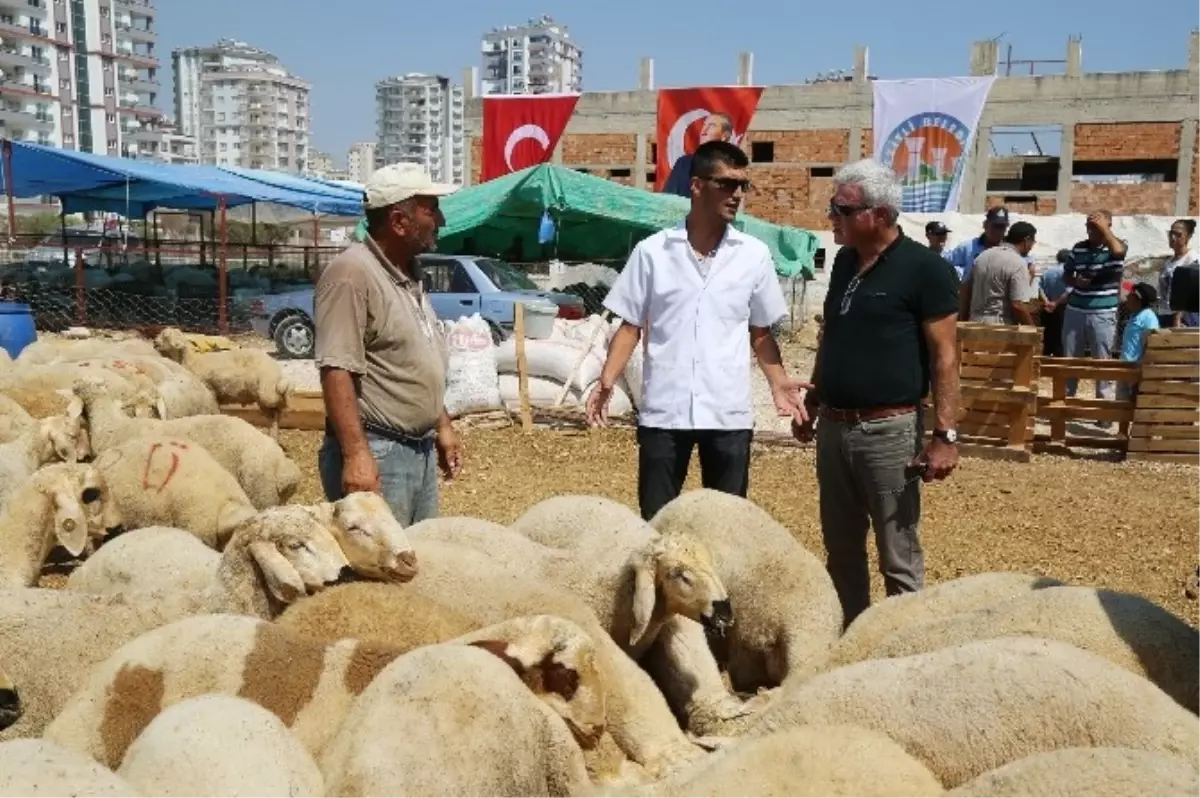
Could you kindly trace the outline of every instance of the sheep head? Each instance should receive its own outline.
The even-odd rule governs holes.
[[[142,386],[133,391],[121,404],[123,413],[132,418],[152,418],[167,419],[167,413],[164,400],[155,389],[146,386]]]
[[[679,615],[700,622],[708,635],[722,636],[733,623],[733,614],[727,591],[716,570],[711,553],[701,542],[685,535],[671,535],[659,537],[632,555],[630,563],[634,573],[632,613],[633,619],[629,644],[636,648],[648,645],[657,631],[655,620],[661,621],[672,615]]]
[[[56,541],[73,556],[78,557],[87,547],[89,536],[88,519],[82,503],[72,465],[66,464],[58,464],[40,469],[30,478],[30,482],[53,510],[53,535]]]
[[[82,420],[79,415],[74,413],[68,408],[68,416],[54,416],[39,420],[37,428],[38,443],[37,450],[37,458],[40,465],[57,460],[66,463],[75,463],[81,458],[81,443],[86,442]],[[85,455],[90,449],[90,442],[82,448]]]
[[[74,472],[77,492],[86,514],[88,536],[96,546],[104,540],[121,534],[124,530],[124,520],[111,493],[100,471],[89,465],[80,465],[75,467]]]
[[[255,515],[235,535],[244,545],[262,573],[268,590],[276,600],[288,605],[304,596],[313,594],[328,586],[352,580],[350,565],[336,539],[314,514],[303,507],[291,505],[267,509]]]
[[[469,636],[475,638],[466,644],[489,651],[509,665],[526,686],[565,722],[582,748],[591,749],[597,744],[605,729],[606,694],[595,660],[595,642],[579,626],[565,619],[548,615],[516,618],[481,630]]]
[[[182,362],[191,345],[182,332],[174,328],[168,328],[161,331],[154,339],[153,344],[155,348],[161,355],[177,362]]]
[[[335,502],[318,505],[312,509],[326,524],[340,545],[354,571],[368,578],[391,582],[408,582],[418,573],[416,554],[401,524],[396,519],[383,497],[373,492],[355,492]]]

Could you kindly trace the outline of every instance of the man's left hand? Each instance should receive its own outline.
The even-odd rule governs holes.
[[[800,426],[809,420],[809,416],[804,399],[804,391],[811,390],[814,386],[809,383],[797,380],[785,379],[771,387],[773,401],[780,417],[789,417]]]
[[[917,467],[922,463],[926,464],[921,478],[926,482],[945,480],[956,467],[959,456],[957,447],[935,438],[926,444],[922,453],[910,464]]]
[[[1107,232],[1109,228],[1109,222],[1107,218],[1103,213],[1093,212],[1087,218],[1087,222],[1095,227],[1102,233]]]
[[[457,431],[449,424],[445,424],[438,428],[435,440],[439,464],[443,474],[448,479],[453,480],[461,471],[463,459],[463,447]]]

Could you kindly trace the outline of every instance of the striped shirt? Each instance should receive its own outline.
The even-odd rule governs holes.
[[[1087,312],[1102,312],[1117,311],[1120,301],[1120,288],[1124,267],[1123,260],[1115,258],[1106,244],[1094,247],[1085,239],[1072,248],[1071,258],[1064,264],[1064,278],[1076,275],[1091,279],[1087,285],[1074,287],[1068,299],[1068,307]]]

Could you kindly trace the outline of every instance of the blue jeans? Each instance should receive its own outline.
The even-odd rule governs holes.
[[[382,494],[397,520],[405,527],[438,515],[438,469],[436,449],[433,438],[401,442],[366,432],[368,446],[378,466]],[[328,501],[335,501],[343,497],[342,482],[343,455],[336,437],[327,431],[318,456],[318,468],[324,492]]]

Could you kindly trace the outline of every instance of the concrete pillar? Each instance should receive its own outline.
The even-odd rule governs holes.
[[[998,66],[999,44],[995,39],[973,42],[971,49],[970,64],[970,75],[975,76],[987,76],[996,74]]]
[[[478,85],[478,71],[476,67],[464,68],[462,75],[464,104],[463,123],[463,186],[472,186],[472,155],[471,140],[476,131],[472,130],[469,124],[469,108],[476,96]],[[483,131],[479,130],[477,134],[481,136]]]
[[[988,170],[991,149],[990,144],[992,129],[990,125],[979,125],[971,152],[971,158],[960,193],[958,213],[980,213],[984,211],[986,203]]]
[[[1066,76],[1073,78],[1079,78],[1082,74],[1082,43],[1080,38],[1073,36],[1068,38],[1067,55]]]
[[[1194,148],[1198,130],[1198,120],[1194,118],[1184,120],[1181,125],[1180,152],[1177,164],[1177,172],[1176,193],[1174,203],[1174,213],[1178,216],[1187,216],[1190,204],[1190,194],[1193,183],[1191,177],[1196,169]],[[1195,34],[1192,41],[1195,42]]]
[[[654,188],[648,185],[646,160],[648,156],[649,148],[648,134],[644,132],[637,132],[635,139],[636,162],[632,171],[635,188]],[[639,89],[645,91],[654,90],[654,62],[652,58],[641,58],[639,82]]]
[[[1189,71],[1194,74],[1200,70],[1200,30],[1193,29],[1189,35]]]
[[[654,60],[651,58],[642,58],[640,65],[639,89],[644,90],[653,90],[654,86]]]
[[[853,77],[853,81],[858,84],[862,84],[867,82],[869,74],[869,49],[865,46],[860,45],[855,47],[854,58]]]
[[[738,54],[738,66],[737,85],[747,86],[752,85],[753,79],[753,52],[742,52]]]
[[[468,67],[463,70],[462,79],[463,83],[464,101],[468,101],[476,97],[478,92],[478,67]]]
[[[1072,181],[1075,122],[1073,116],[1067,116],[1062,125],[1060,145],[1059,165],[1056,194],[1056,213],[1071,213],[1070,205],[1073,185]]]

